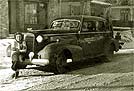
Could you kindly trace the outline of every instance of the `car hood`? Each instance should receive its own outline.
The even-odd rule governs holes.
[[[37,34],[56,34],[69,33],[77,33],[79,29],[45,29],[41,30],[29,30],[30,33]]]

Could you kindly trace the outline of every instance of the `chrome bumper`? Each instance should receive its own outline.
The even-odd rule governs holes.
[[[41,66],[44,66],[49,64],[49,60],[47,59],[33,59],[32,61],[32,65],[33,64]]]
[[[24,60],[27,61],[28,65],[32,65],[45,66],[49,64],[49,60],[47,59],[33,59],[31,60],[29,59]]]

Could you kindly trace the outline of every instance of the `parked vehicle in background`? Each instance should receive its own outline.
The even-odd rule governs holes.
[[[0,42],[0,56],[3,57],[11,57],[11,43],[7,41],[5,40],[7,39],[1,39]]]
[[[41,66],[43,67],[47,65],[50,66],[55,74],[63,73],[67,72],[67,68],[66,67],[68,63],[73,62],[74,62],[90,58],[94,58],[98,57],[107,56],[105,57],[112,55],[114,51],[118,51],[120,45],[118,41],[113,36],[113,34],[112,25],[104,19],[99,17],[92,16],[88,16],[82,15],[84,16],[71,16],[59,18],[54,20],[51,24],[50,29],[38,30],[29,30],[29,33],[28,33],[24,35],[21,33],[16,33],[15,36],[16,41],[18,45],[15,49],[14,47],[15,53],[12,54],[12,68],[13,70],[22,69],[26,68],[27,65],[34,65]]]

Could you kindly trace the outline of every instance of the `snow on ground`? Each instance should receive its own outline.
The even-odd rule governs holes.
[[[38,71],[32,70],[21,71],[21,74],[19,78],[17,79],[12,79],[11,77],[14,72],[10,69],[11,63],[11,58],[9,57],[3,57],[1,54],[0,61],[0,91],[12,91],[25,90],[29,91],[36,90],[54,90],[52,89],[59,90],[64,90],[68,91],[69,90],[84,91],[88,90],[89,91],[134,91],[134,78],[133,80],[134,74],[134,68],[133,63],[134,58],[131,54],[131,56],[124,56],[111,59],[114,61],[106,63],[97,65],[92,67],[85,68],[73,71],[67,74],[57,75],[47,75],[46,73]],[[117,53],[134,53],[134,39],[131,35],[131,32],[126,31],[120,34],[123,35],[122,40],[125,41],[125,45],[122,47],[124,48]],[[0,40],[1,42],[0,43],[10,42],[12,41],[7,39],[5,40]],[[13,39],[11,44],[13,44]],[[0,51],[1,53],[4,51]],[[126,48],[128,49],[123,49]]]
[[[102,63],[98,65],[97,64],[93,66],[88,66],[84,68],[71,71],[66,74],[54,75],[46,72],[30,69],[20,70],[20,74],[18,79],[12,79],[11,76],[14,72],[10,69],[0,70],[0,91],[19,91],[17,90],[26,91],[36,91],[40,90],[42,91],[55,90],[59,91],[60,90],[64,90],[68,91],[72,90],[79,91],[133,91],[134,89],[134,78],[133,80],[134,75],[133,68],[134,70],[133,64],[134,64],[133,60],[134,60],[133,54],[129,55],[114,55],[114,56],[111,62],[103,63]]]
[[[8,68],[11,67],[11,57],[1,57],[0,55],[0,69],[4,68]]]
[[[121,35],[121,41],[125,42],[124,43],[123,47],[122,45],[123,49],[134,49],[134,33],[133,35],[132,30],[128,30],[126,31],[114,31],[114,36],[115,36],[117,32],[119,32]]]
[[[130,53],[128,54],[134,53],[134,33],[133,35],[132,30],[128,30],[126,31],[114,31],[114,36],[115,36],[117,32],[119,32],[121,35],[121,41],[125,43],[124,44],[122,47],[122,49],[121,49],[117,52],[114,53],[117,54],[126,54]]]

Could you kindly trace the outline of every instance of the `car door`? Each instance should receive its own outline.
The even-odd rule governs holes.
[[[106,36],[107,36],[106,30],[105,23],[104,21],[96,21],[96,33],[94,37],[96,38],[96,50],[94,51],[97,51],[97,55],[99,55],[103,54],[104,47],[105,37]]]
[[[103,44],[104,40],[103,31],[101,31],[99,27],[100,27],[99,25],[99,21],[95,21],[94,20],[90,21],[83,21],[83,22],[80,34],[79,45],[82,47],[84,56],[90,57],[94,57],[99,55],[102,54],[102,49],[104,45]]]

